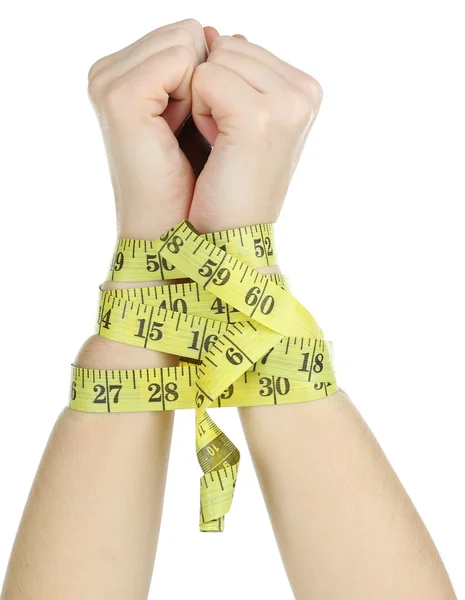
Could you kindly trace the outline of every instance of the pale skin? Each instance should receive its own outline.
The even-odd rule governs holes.
[[[305,140],[323,99],[316,80],[240,36],[220,36],[216,30],[190,19],[155,30],[126,48],[95,62],[89,73],[89,93],[102,128],[116,202],[118,236],[153,240],[187,216],[202,233],[277,219]],[[239,413],[293,594],[299,600],[393,599],[454,600],[455,595],[433,541],[367,425],[344,392],[340,391],[320,401],[284,406],[240,408]],[[174,414],[170,413],[102,414],[80,413],[66,408],[58,417],[34,481],[13,548],[2,593],[3,600],[82,600],[141,600],[147,598],[156,553]],[[85,342],[73,363],[87,368],[143,368],[178,364],[178,357],[125,345],[94,336]],[[181,128],[189,114],[194,119]]]

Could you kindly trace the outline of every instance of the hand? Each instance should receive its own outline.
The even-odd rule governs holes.
[[[317,81],[302,71],[284,62],[266,50],[249,42],[243,37],[221,36],[212,28],[205,28],[210,51],[207,61],[196,67],[192,81],[192,115],[198,130],[214,148],[197,180],[195,187],[189,218],[199,231],[204,232],[257,223],[273,222],[277,219],[308,133],[318,111],[322,98],[322,90]]]
[[[118,237],[142,239],[155,239],[187,216],[195,183],[195,174],[177,139],[191,111],[191,80],[195,67],[206,60],[207,50],[204,31],[200,23],[192,18],[156,29],[124,49],[98,60],[90,69],[88,90],[102,129],[116,202]]]

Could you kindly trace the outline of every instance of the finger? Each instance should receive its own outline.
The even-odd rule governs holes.
[[[242,78],[257,91],[263,93],[277,93],[284,92],[284,88],[288,86],[288,82],[283,77],[274,70],[257,59],[249,55],[220,48],[212,51],[207,60],[208,63],[212,62],[226,68]]]
[[[186,29],[178,28],[174,28],[161,33],[155,37],[147,38],[144,43],[136,46],[130,51],[120,56],[118,59],[111,62],[97,74],[102,83],[111,81],[121,76],[125,73],[131,70],[152,56],[163,51],[176,46],[184,46],[191,54],[194,65],[199,64],[199,60],[193,48],[193,40],[192,36]]]
[[[216,38],[220,35],[217,29],[211,26],[205,26],[204,29],[205,36],[208,48],[209,51],[211,46],[211,45]]]
[[[89,83],[97,74],[104,75],[109,79],[122,74],[147,59],[150,55],[176,45],[184,45],[191,48],[197,64],[205,61],[207,52],[206,42],[204,32],[200,23],[193,19],[188,19],[161,27],[147,34],[132,44],[112,54],[99,59],[91,68],[88,75]]]
[[[121,122],[133,123],[136,116],[135,111],[140,108],[141,114],[155,118],[163,115],[171,130],[175,131],[190,113],[192,95],[191,90],[191,82],[194,66],[191,53],[183,46],[176,46],[164,50],[151,56],[144,61],[111,82],[111,87],[106,91],[108,109],[117,115]],[[127,112],[132,118],[127,120],[121,118],[123,112]],[[178,100],[168,106],[170,97]]]
[[[247,38],[241,34],[234,34],[233,37],[247,41]]]
[[[267,50],[244,39],[232,36],[220,36],[213,41],[211,51],[221,48],[238,52],[243,53],[254,58],[275,71],[289,83],[298,87],[314,100],[321,102],[322,92],[321,87],[317,81],[308,74],[301,70],[280,59]]]
[[[232,125],[230,119],[232,115],[236,121],[242,115],[244,119],[249,112],[242,109],[246,106],[256,102],[259,93],[240,76],[226,68],[213,62],[206,62],[196,67],[192,80],[192,113],[195,124],[207,141],[213,146],[218,132],[226,133]]]

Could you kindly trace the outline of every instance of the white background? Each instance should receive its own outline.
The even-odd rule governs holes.
[[[464,391],[463,234],[465,115],[463,5],[451,0],[391,0],[383,3],[370,0],[316,0],[304,3],[288,0],[280,6],[267,2],[148,2],[82,1],[75,3],[46,0],[5,4],[0,19],[1,69],[1,174],[2,368],[0,408],[0,577],[4,570],[29,488],[53,423],[68,399],[69,367],[82,341],[93,332],[98,286],[107,271],[115,236],[111,186],[98,125],[87,97],[87,72],[93,62],[166,23],[192,16],[226,34],[241,33],[319,79],[325,98],[276,230],[283,271],[290,275],[295,295],[308,306],[335,345],[339,384],[348,392],[372,428],[427,525],[446,564],[459,597],[465,597]],[[248,454],[235,408],[213,415],[242,452],[240,480],[224,535],[203,535],[198,532],[198,467],[194,451],[194,415],[189,411],[176,416],[165,509],[151,598],[209,598],[198,562],[207,565],[212,591],[225,579],[224,565],[234,565],[237,579],[228,574],[222,598],[292,598]],[[51,369],[55,375],[45,394],[43,386]]]

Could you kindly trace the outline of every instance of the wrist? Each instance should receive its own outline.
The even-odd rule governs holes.
[[[143,198],[135,193],[130,197],[116,200],[117,212],[117,239],[155,240],[186,218],[188,213],[191,195],[192,191],[181,189],[177,195],[173,190],[169,198],[167,192],[158,191],[158,197],[154,194]]]
[[[180,357],[130,345],[104,338],[98,335],[93,335],[86,340],[79,351],[74,362],[75,365],[83,368],[112,370],[113,369],[131,369],[176,366],[179,362]],[[109,290],[141,288],[174,284],[191,280],[185,279],[148,281],[136,282],[104,281],[99,288],[103,291]],[[263,274],[278,274],[282,272],[277,264],[256,269]]]
[[[260,273],[265,274],[280,274],[282,273],[280,269],[279,265],[269,265],[271,266],[266,266],[255,269]]]
[[[130,345],[106,339],[98,335],[93,335],[86,340],[78,352],[73,364],[79,367],[91,369],[113,370],[140,369],[175,366],[179,364],[179,357],[170,354],[158,352],[153,350],[131,346]]]
[[[78,352],[73,364],[79,367],[93,369],[111,370],[142,369],[157,367],[167,367],[179,365],[179,357],[149,349],[133,346],[105,338],[96,333],[85,341]],[[175,281],[165,281],[133,282],[124,282],[106,281],[100,286],[101,290],[130,289],[175,283]]]
[[[133,282],[128,282],[112,281],[108,280],[102,283],[100,287],[102,291],[110,290],[125,289],[141,288],[159,286],[181,283],[186,282],[191,280],[187,278],[182,279],[162,280],[151,281]]]

